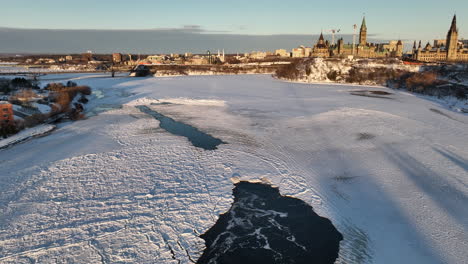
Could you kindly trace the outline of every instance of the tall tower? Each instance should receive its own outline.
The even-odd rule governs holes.
[[[415,40],[414,43],[412,51],[412,59],[416,59],[417,49],[417,44]]]
[[[343,54],[344,48],[344,42],[343,38],[340,38],[338,41],[337,47],[338,45],[338,51],[337,51],[339,55]]]
[[[321,46],[324,46],[325,45],[325,41],[323,35],[323,31],[320,36],[317,44]]]
[[[367,29],[365,17],[363,17],[363,19],[360,30],[359,40],[359,44],[360,46],[364,46],[367,45]]]
[[[398,40],[396,48],[395,55],[397,57],[402,57],[403,55],[403,44],[401,40]]]
[[[448,32],[447,37],[446,44],[447,56],[447,60],[450,61],[454,61],[457,59],[458,43],[458,32],[456,24],[456,15],[454,15],[451,26]]]

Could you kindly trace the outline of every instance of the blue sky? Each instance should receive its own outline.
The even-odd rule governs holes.
[[[416,40],[426,41],[438,38],[445,38],[454,13],[458,13],[458,24],[461,38],[468,38],[468,0],[393,0],[389,1],[339,0],[328,1],[300,0],[240,0],[236,1],[222,0],[79,0],[0,0],[1,12],[0,19],[0,52],[46,52],[63,51],[78,52],[89,49],[104,52],[119,49],[124,49],[130,52],[154,52],[160,51],[173,52],[193,50],[200,51],[210,48],[221,48],[229,46],[232,51],[240,52],[255,49],[291,48],[302,44],[311,46],[320,32],[326,33],[331,29],[340,29],[345,38],[349,40],[353,24],[360,24],[365,12],[369,33],[374,40],[402,39],[408,44]],[[103,34],[89,31],[76,31],[80,29],[100,30]],[[141,32],[142,28],[153,31]],[[132,35],[134,39],[129,39],[126,35]],[[140,29],[133,35],[132,30]],[[46,31],[40,29],[53,29]]]
[[[285,1],[269,0],[246,0],[230,1],[208,0],[141,0],[137,1],[121,0],[82,0],[78,1],[64,0],[0,0],[3,12],[0,18],[0,27],[7,27],[61,29],[101,29],[176,28],[188,25],[197,25],[208,31],[224,31],[230,33],[262,35],[267,34],[313,34],[333,28],[340,28],[345,32],[352,32],[352,25],[359,22],[364,12],[368,20],[369,31],[383,38],[407,38],[414,36],[418,38],[429,39],[445,36],[451,17],[455,12],[459,13],[459,25],[462,35],[468,35],[468,1],[462,0],[413,0],[371,1],[355,0],[351,1],[337,0],[332,1],[292,0]]]

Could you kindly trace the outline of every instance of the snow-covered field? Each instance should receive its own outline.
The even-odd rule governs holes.
[[[226,212],[232,203],[232,181],[261,179],[280,187],[281,193],[301,199],[312,205],[319,215],[329,218],[344,236],[338,263],[467,263],[468,253],[468,116],[448,111],[431,101],[384,88],[339,85],[301,84],[282,82],[267,76],[221,76],[161,78],[110,78],[93,75],[69,75],[55,77],[69,78],[81,85],[91,85],[95,94],[87,107],[92,115],[87,120],[64,124],[49,136],[35,139],[0,151],[0,263],[193,263],[204,250],[204,241],[198,236],[213,226],[219,214]],[[206,151],[192,146],[186,138],[174,136],[158,127],[160,122],[136,109],[137,105],[144,105],[174,119],[191,125],[229,144],[220,145],[216,151]],[[389,91],[391,99],[351,95],[350,91],[365,89]]]

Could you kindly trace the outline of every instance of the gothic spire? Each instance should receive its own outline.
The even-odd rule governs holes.
[[[427,43],[425,47],[425,50],[431,50],[432,48],[431,44],[428,42]]]
[[[319,41],[324,41],[323,33],[322,31],[319,39]]]
[[[367,30],[366,22],[365,17],[364,15],[361,26],[361,30]]]
[[[454,15],[450,29],[450,32],[457,32],[456,19],[456,15]]]

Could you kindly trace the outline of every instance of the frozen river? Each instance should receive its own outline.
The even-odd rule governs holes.
[[[308,203],[318,215],[329,219],[343,236],[337,263],[464,263],[468,256],[468,116],[449,111],[437,104],[409,94],[378,87],[285,83],[266,76],[231,76],[156,78],[106,78],[101,76],[68,74],[44,78],[68,80],[91,86],[95,95],[88,105],[90,118],[74,123],[63,124],[49,136],[35,139],[0,151],[0,263],[194,263],[202,254],[206,246],[200,236],[214,225],[220,215],[231,208],[233,183],[241,180],[266,182],[278,186],[282,195],[292,196]],[[184,123],[223,142],[211,151],[193,146],[187,137],[172,134],[160,127],[158,119],[139,110],[142,106],[173,120]],[[390,92],[364,93],[377,96],[362,96],[363,90]]]

